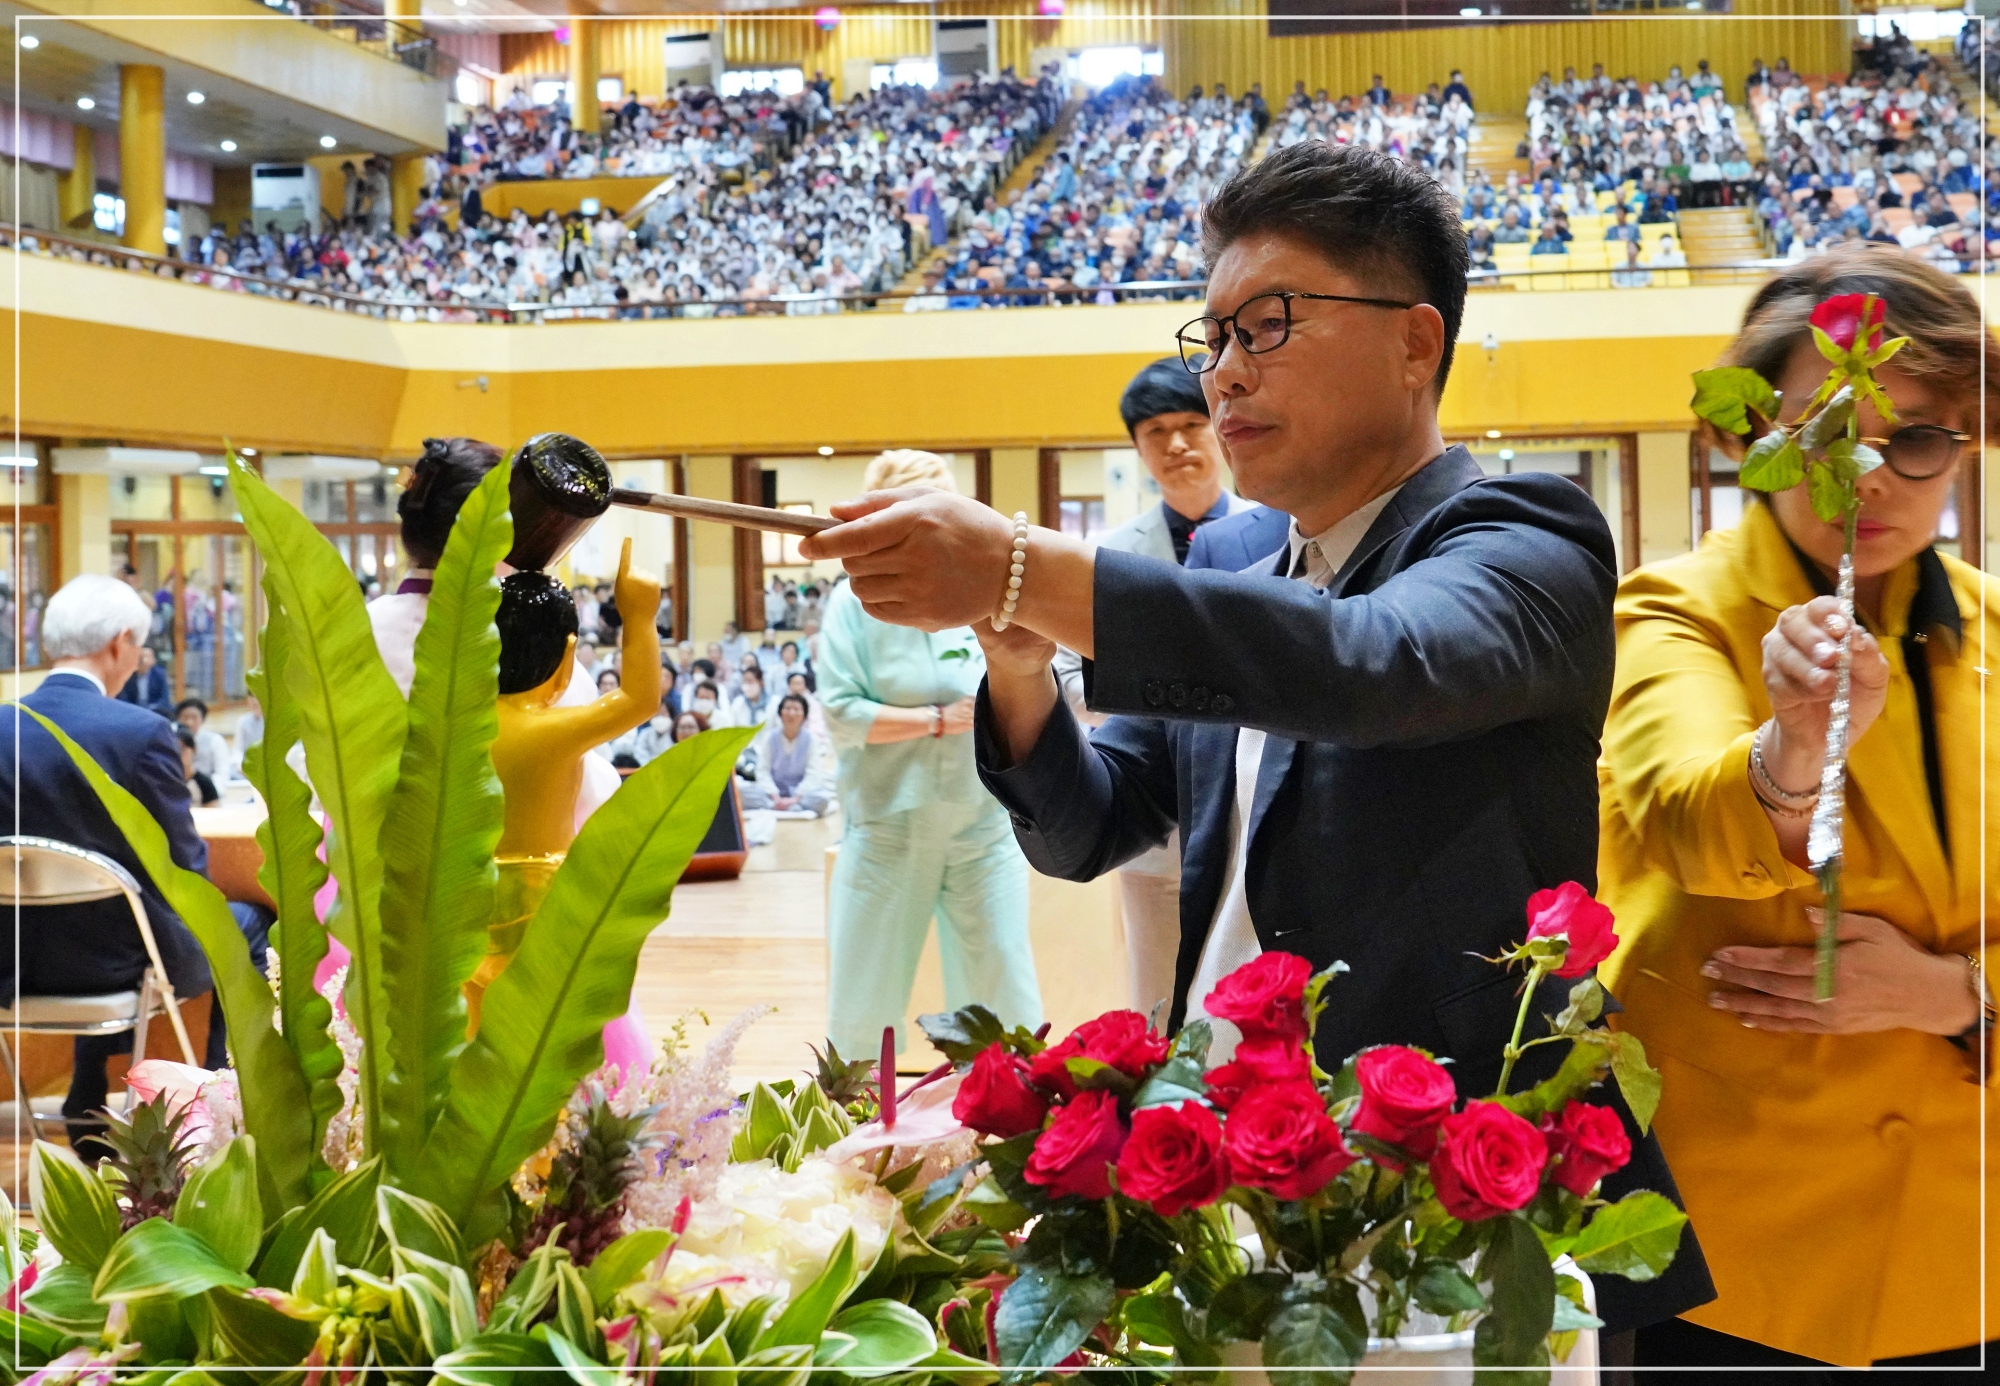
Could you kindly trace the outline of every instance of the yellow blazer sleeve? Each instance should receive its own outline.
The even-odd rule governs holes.
[[[1750,742],[1766,714],[1761,689],[1746,688],[1731,643],[1744,637],[1713,617],[1699,598],[1667,574],[1643,570],[1625,580],[1616,603],[1617,672],[1602,745],[1610,787],[1649,867],[1666,874],[1688,894],[1744,899],[1765,898],[1814,881],[1810,873],[1784,859],[1774,831],[1750,784]]]

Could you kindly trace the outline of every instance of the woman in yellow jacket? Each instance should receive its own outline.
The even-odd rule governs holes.
[[[1813,515],[1803,486],[1748,505],[1740,526],[1708,535],[1699,551],[1633,572],[1617,597],[1618,666],[1601,759],[1600,895],[1617,913],[1624,942],[1606,976],[1665,1081],[1656,1127],[1717,1284],[1716,1301],[1637,1335],[1637,1366],[1976,1365],[1983,1321],[2000,1322],[1983,1268],[1980,1101],[1992,1012],[1981,923],[2000,903],[1981,802],[1987,780],[2000,787],[2000,692],[1982,715],[1982,686],[2000,653],[2000,591],[1982,600],[1980,573],[1932,545],[1961,466],[1976,466],[1982,399],[2000,399],[2000,354],[1961,283],[1891,248],[1859,247],[1815,258],[1776,277],[1757,294],[1727,360],[1756,369],[1780,390],[1786,423],[1800,413],[1825,370],[1807,325],[1814,304],[1840,293],[1874,293],[1886,301],[1889,333],[1913,338],[1878,378],[1900,418],[1888,426],[1864,404],[1859,424],[1888,462],[1860,480],[1856,639],[1837,996],[1822,1005],[1810,999],[1819,892],[1806,866],[1805,832],[1821,770],[1841,617],[1830,594],[1843,536]]]

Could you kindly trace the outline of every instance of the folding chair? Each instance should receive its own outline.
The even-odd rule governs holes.
[[[45,837],[0,836],[0,908],[9,909],[93,902],[122,896],[129,906],[149,960],[136,990],[81,996],[17,996],[11,1008],[0,1007],[0,1027],[13,1032],[77,1036],[134,1032],[134,1066],[145,1059],[148,1025],[153,1015],[162,1011],[169,1017],[185,1062],[198,1065],[136,881],[119,863],[104,855]],[[36,1116],[18,1058],[9,1044],[0,1043],[11,1085],[31,1131],[39,1136],[43,1118]],[[128,1086],[124,1108],[129,1112],[134,1095]],[[50,1119],[52,1125],[68,1126],[65,1119]]]

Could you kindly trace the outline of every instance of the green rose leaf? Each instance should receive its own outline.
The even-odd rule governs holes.
[[[974,1004],[953,1012],[925,1014],[918,1017],[918,1024],[934,1047],[955,1063],[966,1063],[1005,1034],[1005,1027],[994,1013],[982,1005]]]
[[[1829,523],[1841,522],[1855,500],[1852,482],[1841,479],[1835,465],[1825,460],[1808,466],[1806,476],[1809,500],[1816,517]]]
[[[1578,1266],[1591,1274],[1617,1274],[1635,1282],[1653,1279],[1672,1263],[1687,1216],[1659,1193],[1642,1190],[1629,1194],[1617,1203],[1598,1210],[1576,1240],[1571,1253]]]
[[[1739,471],[1739,485],[1746,488],[1769,492],[1785,490],[1797,485],[1805,473],[1804,456],[1797,442],[1781,430],[1774,430],[1755,442],[1746,452]]]
[[[1200,1099],[1207,1091],[1200,1060],[1184,1055],[1171,1058],[1140,1086],[1131,1103],[1133,1110],[1176,1102]]]
[[[1642,1042],[1637,1035],[1624,1031],[1613,1031],[1611,1035],[1611,1064],[1612,1074],[1641,1133],[1648,1132],[1662,1094],[1662,1080],[1657,1071],[1649,1065]]]
[[[996,1310],[995,1329],[1004,1382],[1026,1382],[1067,1358],[1104,1319],[1115,1303],[1116,1289],[1110,1276],[1100,1273],[1069,1273],[1056,1266],[1036,1263],[1024,1267],[1018,1279],[1006,1289]]]
[[[1840,438],[1829,444],[1826,450],[1826,458],[1842,481],[1850,483],[1883,464],[1884,458],[1875,448],[1856,440]]]
[[[1853,416],[1856,402],[1853,386],[1845,384],[1829,401],[1826,405],[1800,428],[1797,437],[1798,444],[1808,454],[1820,453],[1844,434]],[[1864,378],[1863,389],[1867,388]]]
[[[1485,1309],[1488,1304],[1486,1297],[1472,1280],[1457,1264],[1447,1261],[1431,1261],[1421,1268],[1412,1287],[1414,1301],[1423,1311],[1443,1317]]]
[[[1027,1222],[1032,1215],[1030,1211],[1012,1200],[990,1174],[973,1187],[963,1200],[962,1207],[991,1230],[1004,1233],[1016,1231]]]
[[[1777,392],[1756,372],[1746,367],[1720,367],[1694,373],[1695,393],[1690,406],[1697,416],[1739,435],[1751,431],[1748,411],[1753,410],[1765,420],[1775,420],[1780,408]]]
[[[1313,1386],[1317,1383],[1346,1386],[1366,1349],[1366,1334],[1363,1328],[1348,1321],[1332,1307],[1316,1300],[1286,1305],[1271,1316],[1262,1340],[1261,1356],[1273,1386]]]
[[[1597,1029],[1581,1031],[1572,1041],[1570,1048],[1557,1072],[1532,1088],[1497,1099],[1502,1105],[1533,1122],[1545,1113],[1558,1111],[1568,1102],[1583,1095],[1600,1079],[1611,1062],[1612,1031]]]
[[[123,1235],[104,1258],[93,1283],[92,1296],[103,1303],[130,1301],[157,1294],[183,1298],[215,1288],[245,1289],[254,1283],[250,1276],[227,1263],[210,1245],[192,1233],[162,1219],[150,1217]]]
[[[1535,1368],[1547,1363],[1545,1341],[1553,1321],[1556,1282],[1548,1255],[1530,1222],[1521,1216],[1509,1216],[1495,1221],[1493,1236],[1481,1264],[1481,1278],[1491,1283],[1492,1312],[1476,1328],[1473,1360],[1480,1366]]]
[[[1128,1334],[1154,1346],[1180,1348],[1200,1341],[1187,1324],[1185,1308],[1180,1300],[1170,1292],[1135,1295],[1124,1301],[1120,1312],[1122,1322]]]

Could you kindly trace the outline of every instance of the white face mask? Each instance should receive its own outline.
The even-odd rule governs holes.
[[[663,713],[652,718],[650,724],[652,729],[657,733],[664,734],[670,732],[672,725],[672,719]]]
[[[696,699],[693,704],[693,710],[705,716],[713,713],[716,705],[712,699]]]

